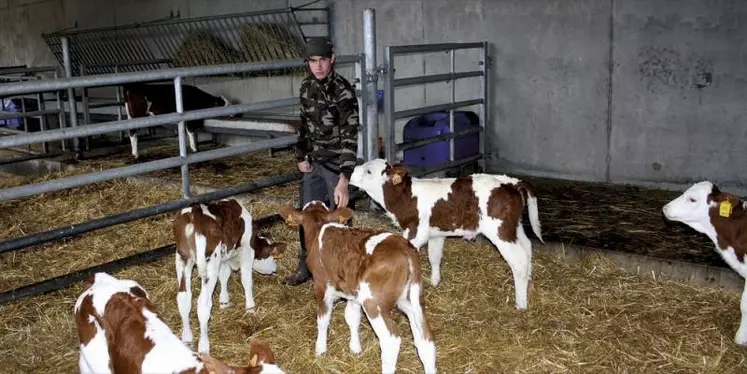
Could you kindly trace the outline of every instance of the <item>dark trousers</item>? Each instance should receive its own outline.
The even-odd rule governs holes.
[[[336,208],[334,201],[334,192],[339,180],[339,173],[326,167],[320,163],[314,162],[312,171],[308,173],[304,173],[300,188],[300,210],[309,202],[317,200],[324,202],[327,207],[331,210]],[[300,249],[298,270],[306,274],[309,273],[306,262],[307,254],[307,249],[305,244],[303,228],[299,226]],[[347,206],[354,210],[354,202],[349,202]],[[347,193],[352,194],[352,188],[350,185]],[[352,219],[347,222],[347,226],[352,226]]]

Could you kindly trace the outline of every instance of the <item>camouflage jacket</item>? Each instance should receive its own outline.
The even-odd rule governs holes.
[[[342,76],[332,70],[327,78],[320,81],[310,74],[303,80],[300,89],[300,112],[301,121],[299,142],[296,147],[297,160],[300,161],[308,157],[315,161],[329,164],[349,179],[357,160],[357,140],[359,128],[359,109],[355,91],[352,85]]]

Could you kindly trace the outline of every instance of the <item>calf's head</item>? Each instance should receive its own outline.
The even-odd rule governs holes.
[[[392,165],[383,159],[374,159],[365,163],[355,167],[350,179],[350,184],[363,190],[377,200],[383,196],[383,189],[387,185],[394,189],[405,188],[411,184],[411,177],[408,169],[405,164],[399,163]]]
[[[250,343],[250,361],[248,366],[244,367],[237,367],[231,366],[204,353],[198,355],[205,365],[208,373],[215,374],[229,374],[236,373],[259,374],[282,374],[285,372],[276,365],[274,354],[271,348],[266,342],[256,339],[252,339]]]
[[[668,220],[681,222],[691,227],[699,232],[709,234],[715,234],[714,231],[713,219],[728,218],[743,215],[745,211],[744,204],[737,196],[722,192],[711,181],[703,181],[694,184],[682,194],[665,205],[662,210],[664,215]]]
[[[296,209],[291,206],[285,206],[280,209],[280,213],[289,225],[293,226],[302,225],[306,231],[315,231],[323,225],[327,223],[344,223],[353,217],[353,210],[347,207],[341,207],[331,211],[320,201],[311,201],[301,210]]]
[[[275,242],[257,233],[257,226],[255,222],[253,230],[252,247],[254,249],[255,253],[253,269],[261,274],[270,275],[275,273],[277,269],[277,259],[281,258],[287,247],[285,243]]]

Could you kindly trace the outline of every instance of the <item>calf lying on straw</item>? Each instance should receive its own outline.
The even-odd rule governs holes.
[[[273,352],[265,342],[255,340],[251,342],[251,362],[249,367],[233,367],[207,355],[197,354],[180,341],[159,316],[145,289],[134,280],[121,280],[104,273],[96,273],[87,280],[88,288],[77,297],[74,309],[76,325],[79,337],[80,347],[79,368],[81,373],[197,373],[204,374],[211,373],[226,374],[234,372],[265,373],[284,373],[275,363]]]
[[[280,256],[285,249],[285,243],[271,243],[265,238],[258,236],[256,228],[251,215],[239,201],[234,199],[227,199],[205,205],[197,204],[183,210],[174,218],[173,227],[177,251],[175,262],[178,287],[177,302],[182,321],[182,342],[191,343],[193,339],[189,322],[189,316],[191,308],[191,270],[196,264],[202,284],[197,302],[197,310],[200,332],[198,347],[199,352],[209,352],[208,323],[212,307],[212,297],[216,284],[220,281],[220,291],[219,300],[221,309],[229,307],[228,280],[232,272],[240,269],[241,279],[245,294],[245,309],[252,312],[254,308],[252,269],[265,274],[273,274],[277,267],[275,258]]]
[[[681,195],[664,206],[663,213],[667,219],[684,223],[695,230],[708,236],[714,244],[716,250],[727,264],[743,278],[747,278],[747,265],[744,258],[747,253],[747,203],[736,196],[721,191],[712,182],[703,181],[693,185]],[[735,336],[735,343],[742,345],[747,345],[747,282],[741,297],[741,319],[740,326]]]
[[[290,225],[301,225],[304,229],[304,238],[308,251],[307,264],[314,280],[314,292],[317,304],[317,327],[316,354],[320,355],[327,351],[327,334],[334,302],[340,298],[346,299],[345,320],[350,330],[349,349],[355,354],[362,353],[358,332],[362,307],[379,341],[381,352],[381,368],[383,373],[394,373],[400,349],[401,339],[393,329],[392,312],[396,306],[408,316],[417,352],[427,374],[436,372],[436,353],[433,335],[425,315],[419,258],[417,250],[402,236],[368,229],[352,228],[342,224],[352,218],[353,211],[345,207],[330,212],[320,200],[308,203],[301,212],[289,206],[281,208],[280,213]]]
[[[493,243],[512,270],[515,286],[516,308],[520,310],[527,308],[527,295],[532,266],[532,244],[524,232],[521,220],[526,202],[533,232],[542,243],[542,238],[537,206],[537,201],[530,183],[503,175],[475,174],[460,178],[416,178],[411,176],[405,164],[390,165],[385,159],[375,159],[355,167],[350,179],[350,184],[363,190],[387,212],[393,223],[403,229],[403,233],[417,249],[428,243],[428,255],[432,271],[431,280],[434,287],[440,282],[440,264],[446,237],[462,237],[471,240],[481,233]]]

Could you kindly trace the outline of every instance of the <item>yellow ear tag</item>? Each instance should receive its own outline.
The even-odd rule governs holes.
[[[402,180],[400,175],[398,174],[394,174],[392,177],[392,183],[395,185],[400,184]]]
[[[340,224],[346,223],[344,222],[346,221],[345,218],[341,215],[339,215],[338,218]]]
[[[253,367],[258,365],[257,364],[258,357],[255,353],[255,355],[253,355],[251,360],[249,365]]]
[[[719,210],[719,215],[723,217],[728,217],[731,215],[732,211],[732,204],[728,201],[724,201],[720,203]]]

